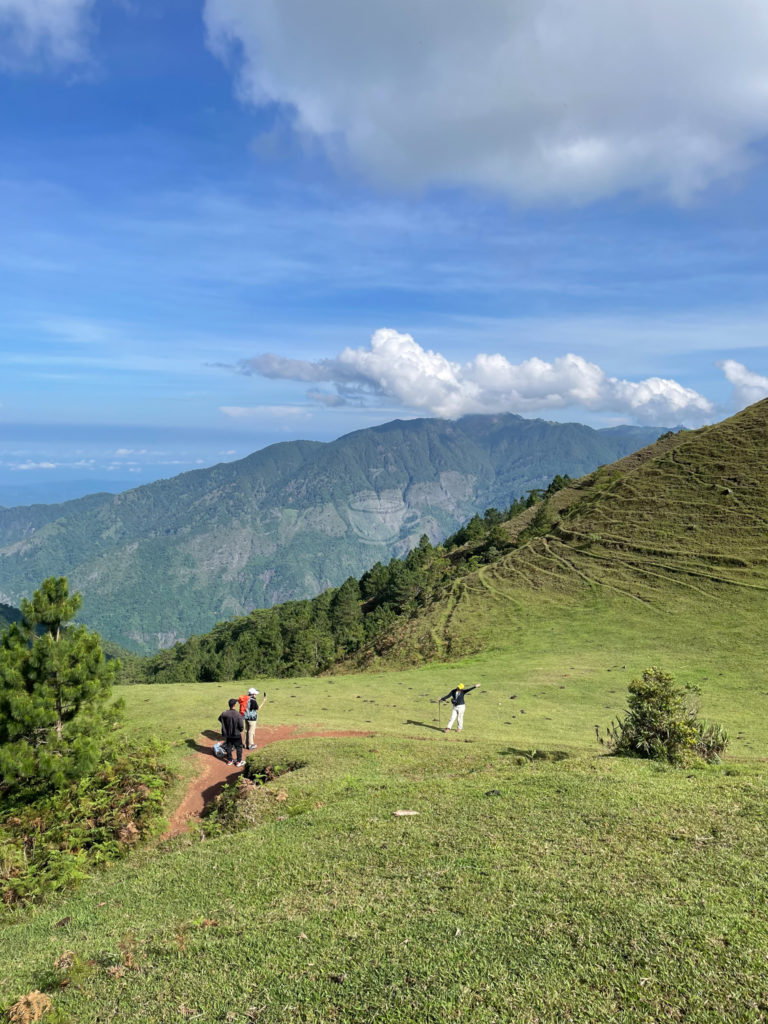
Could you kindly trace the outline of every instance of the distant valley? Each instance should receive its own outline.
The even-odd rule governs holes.
[[[511,415],[465,417],[457,421],[425,419],[398,421],[349,434],[331,443],[296,441],[273,445],[242,460],[180,475],[115,495],[100,493],[60,504],[0,509],[0,600],[14,606],[48,575],[67,575],[72,588],[84,592],[82,619],[110,640],[136,651],[149,652],[210,628],[215,622],[283,601],[312,596],[392,557],[406,554],[425,533],[435,543],[488,506],[503,508],[530,489],[543,488],[558,473],[580,476],[654,441],[660,429],[623,426],[599,431],[582,425],[530,420]]]

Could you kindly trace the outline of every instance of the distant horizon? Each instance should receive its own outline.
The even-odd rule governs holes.
[[[210,432],[190,429],[187,433],[178,430],[142,428],[137,440],[134,432],[134,446],[115,447],[107,439],[128,438],[126,428],[119,426],[94,428],[93,432],[101,435],[102,455],[87,434],[90,428],[82,427],[83,435],[78,437],[71,425],[66,429],[58,428],[64,436],[60,443],[68,451],[74,449],[79,456],[70,463],[59,461],[55,440],[51,435],[56,428],[38,428],[32,441],[14,446],[14,450],[27,460],[18,468],[9,467],[7,458],[0,460],[0,507],[59,503],[102,491],[116,493],[222,463],[238,461],[275,444],[296,441],[314,441],[330,443],[367,427],[357,427],[332,436],[274,436],[250,448],[240,434],[219,435],[212,441]],[[630,423],[592,424],[567,417],[521,416],[515,413],[470,413],[460,417],[392,416],[370,425],[371,429],[399,421],[464,419],[468,416],[517,416],[525,420],[588,426],[596,430],[637,427]],[[680,429],[679,424],[658,427],[660,433],[666,429]],[[26,425],[19,424],[13,427],[23,434]],[[195,443],[203,446],[196,451],[192,450]],[[90,444],[91,454],[86,458],[85,453]],[[115,450],[126,453],[116,457]],[[152,447],[150,438],[159,443]],[[221,447],[226,443],[233,447]]]

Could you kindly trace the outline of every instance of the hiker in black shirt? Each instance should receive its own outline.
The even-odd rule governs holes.
[[[444,732],[448,733],[456,720],[458,722],[457,731],[462,731],[465,706],[465,695],[480,686],[480,683],[467,689],[460,683],[457,687],[452,690],[442,698],[440,698],[440,703],[444,702],[450,699],[453,707],[452,715]]]
[[[229,710],[222,712],[218,719],[221,724],[225,751],[228,765],[235,765],[239,767],[244,766],[242,737],[244,726],[244,718],[236,708],[238,703],[237,699],[233,698],[228,701]],[[237,755],[237,763],[232,760],[233,746]]]

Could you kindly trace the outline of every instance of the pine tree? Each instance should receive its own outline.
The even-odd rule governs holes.
[[[336,592],[332,602],[330,611],[334,634],[339,651],[343,653],[347,653],[358,649],[364,638],[363,614],[361,608],[361,591],[357,580],[350,576]]]
[[[55,790],[91,771],[101,759],[104,741],[118,714],[118,705],[107,705],[117,664],[106,662],[98,636],[77,625],[70,625],[82,602],[79,594],[70,595],[66,578],[47,578],[29,601],[21,601],[22,621],[11,625],[0,637],[0,778],[5,786],[23,788],[41,785]]]

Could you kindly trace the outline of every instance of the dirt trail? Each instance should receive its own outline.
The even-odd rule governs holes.
[[[197,739],[195,757],[198,764],[198,773],[190,782],[183,799],[174,813],[162,838],[168,839],[187,831],[192,823],[200,818],[205,808],[211,804],[222,791],[226,783],[238,775],[243,770],[229,765],[214,756],[211,751],[215,741],[201,734]],[[279,725],[275,726],[259,726],[257,733],[258,749],[275,742],[287,739],[300,739],[312,737],[339,737],[372,735],[368,732],[352,731],[331,731],[315,729],[299,731],[297,726]]]

